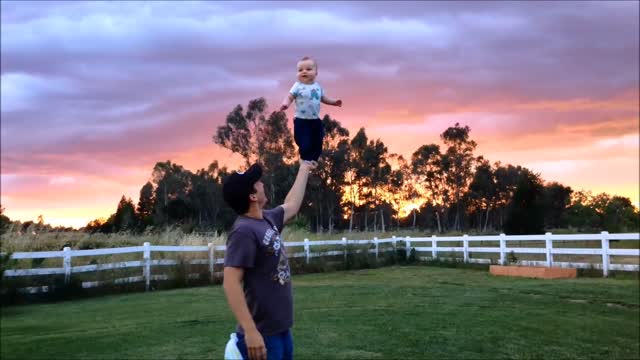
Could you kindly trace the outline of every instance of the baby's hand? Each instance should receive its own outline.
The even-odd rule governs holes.
[[[342,105],[342,100],[337,100],[335,103],[336,106],[341,107]]]
[[[286,111],[288,108],[288,106],[283,104],[282,106],[281,104],[280,111]]]

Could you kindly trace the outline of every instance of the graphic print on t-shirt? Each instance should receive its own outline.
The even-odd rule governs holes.
[[[269,255],[278,256],[279,259],[277,265],[275,273],[273,276],[273,280],[279,282],[282,286],[291,280],[290,269],[287,256],[278,231],[276,226],[273,226],[273,228],[266,231],[262,241],[265,246],[267,246],[267,251]]]

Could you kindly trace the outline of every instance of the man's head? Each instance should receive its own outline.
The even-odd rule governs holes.
[[[238,214],[246,214],[249,210],[252,204],[256,204],[261,209],[268,202],[264,190],[264,186],[260,179],[262,175],[262,169],[260,165],[254,164],[246,172],[235,172],[226,177],[223,183],[223,196],[226,203]]]
[[[312,58],[305,56],[297,63],[297,77],[300,82],[307,84],[312,84],[317,76],[318,72],[317,67],[317,63]]]

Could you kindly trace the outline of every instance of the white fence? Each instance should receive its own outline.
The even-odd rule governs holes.
[[[344,237],[340,240],[287,242],[284,245],[289,249],[303,247],[302,253],[289,250],[289,258],[305,257],[308,264],[311,257],[343,255],[346,259],[349,245],[369,245],[369,253],[375,253],[376,260],[381,252],[396,250],[399,243],[407,249],[414,249],[420,258],[425,259],[424,253],[430,253],[430,258],[434,259],[441,258],[438,253],[462,253],[463,262],[480,263],[491,263],[491,259],[470,257],[471,253],[490,253],[499,254],[499,263],[506,264],[508,253],[521,254],[545,254],[545,261],[518,261],[522,265],[569,267],[602,269],[604,277],[608,276],[609,270],[640,271],[640,249],[636,246],[631,249],[610,249],[610,240],[630,240],[640,241],[640,233],[614,233],[602,232],[598,234],[555,235],[550,233],[539,235],[508,235],[441,237],[436,236],[415,238],[407,237],[394,237],[386,239],[358,240],[348,240]],[[69,282],[72,274],[107,270],[142,267],[142,275],[112,280],[117,283],[145,282],[145,288],[149,290],[150,280],[168,280],[168,275],[152,275],[152,266],[176,266],[179,261],[170,259],[152,259],[152,252],[208,252],[208,258],[190,260],[189,264],[208,264],[210,278],[214,277],[214,265],[224,263],[223,257],[215,258],[215,251],[226,251],[226,246],[209,244],[205,246],[154,246],[147,242],[142,246],[88,250],[72,250],[67,246],[61,251],[33,252],[17,252],[12,254],[12,259],[27,259],[62,258],[62,268],[6,269],[3,275],[9,277],[61,274],[65,274],[65,281]],[[72,266],[72,258],[79,257],[123,254],[142,253],[142,260],[118,262],[114,263]],[[601,262],[596,263],[554,262],[554,255],[596,255],[601,257]],[[553,242],[574,241],[588,241],[599,241],[600,248],[555,248]],[[508,241],[544,241],[545,247],[507,247]],[[633,264],[612,264],[609,256],[625,256],[634,258]],[[469,246],[472,242],[488,241],[499,242],[499,247],[481,247]],[[317,252],[310,252],[313,246],[337,246],[336,250]],[[439,242],[462,242],[463,247],[438,246]],[[82,282],[83,287],[87,288],[99,286],[102,282],[94,281]],[[30,292],[48,291],[46,287],[33,287],[26,290]],[[392,248],[380,249],[380,244],[391,244]],[[200,274],[189,274],[191,278]],[[417,246],[426,243],[430,246]],[[408,257],[411,251],[406,251]]]

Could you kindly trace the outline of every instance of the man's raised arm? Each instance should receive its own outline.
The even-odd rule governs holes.
[[[297,214],[302,204],[310,170],[315,169],[315,166],[300,159],[300,166],[296,178],[292,187],[285,199],[283,206],[284,210],[284,218],[283,222],[285,223]]]

